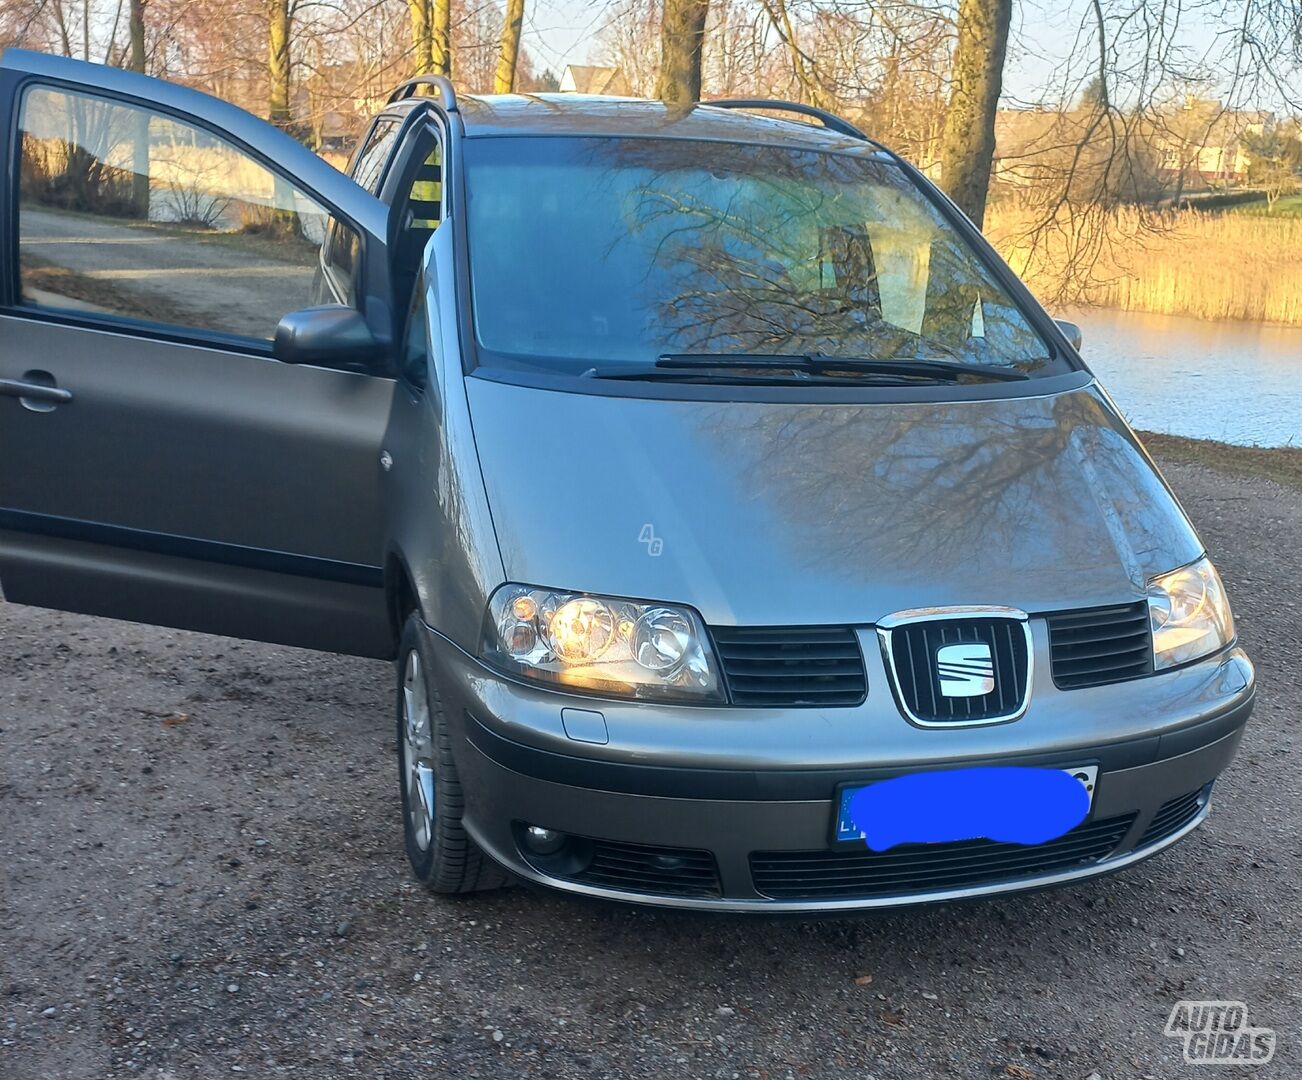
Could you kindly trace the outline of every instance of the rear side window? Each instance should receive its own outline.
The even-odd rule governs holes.
[[[353,170],[353,179],[361,186],[374,195],[377,191],[384,168],[392,150],[400,124],[396,119],[382,118],[375,125],[365,145],[358,154]]]
[[[317,302],[320,249],[326,234],[329,211],[248,154],[212,133],[153,111],[87,95],[37,87],[25,93],[20,119],[21,159],[18,230],[22,305],[84,316],[107,315],[209,333],[269,340],[284,314]]]

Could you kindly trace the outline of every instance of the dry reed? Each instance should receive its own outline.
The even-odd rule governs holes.
[[[1124,209],[1104,217],[1092,216],[1089,227],[1106,229],[1109,235],[1086,270],[1071,256],[1072,232],[1065,228],[1044,231],[1041,244],[1033,248],[1030,238],[1035,224],[1030,211],[995,205],[987,217],[987,234],[1036,294],[1055,303],[1070,300],[1127,310],[1186,315],[1213,320],[1248,320],[1302,326],[1302,218],[1188,211],[1141,218],[1137,211]]]

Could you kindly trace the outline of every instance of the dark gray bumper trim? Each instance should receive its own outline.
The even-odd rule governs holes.
[[[775,801],[824,801],[839,783],[867,782],[899,775],[907,766],[818,769],[729,770],[629,764],[561,754],[524,745],[493,732],[472,715],[466,714],[466,734],[470,743],[490,760],[503,767],[540,780],[582,788],[626,794],[702,800]],[[1060,767],[1097,763],[1104,773],[1138,767],[1208,745],[1243,726],[1253,706],[1251,698],[1217,718],[1193,726],[1183,732],[1044,754],[1008,755],[987,760],[970,758],[918,763],[920,768],[991,764]]]
[[[1200,825],[1210,812],[1210,799],[1192,820],[1179,830],[1157,843],[1097,862],[1043,875],[1010,879],[930,892],[915,892],[855,899],[782,900],[724,897],[717,899],[688,898],[637,893],[599,887],[543,874],[522,860],[508,859],[472,828],[472,836],[489,854],[526,880],[562,891],[594,898],[658,907],[742,913],[793,914],[818,914],[897,907],[1026,892],[1058,886],[1112,873],[1144,860],[1174,845]]]

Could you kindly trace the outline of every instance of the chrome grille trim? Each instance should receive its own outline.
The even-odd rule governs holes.
[[[884,665],[890,677],[891,688],[898,707],[909,722],[919,727],[933,729],[984,726],[1012,722],[1024,715],[1029,704],[1035,664],[1033,643],[1027,613],[1019,609],[999,606],[969,606],[950,608],[937,607],[906,610],[894,613],[878,621],[876,627]],[[969,718],[936,718],[923,716],[909,704],[909,695],[903,690],[902,675],[896,664],[895,636],[898,631],[930,623],[978,623],[994,620],[1019,624],[1025,646],[1026,667],[1019,682],[1021,692],[1013,708],[996,714]]]

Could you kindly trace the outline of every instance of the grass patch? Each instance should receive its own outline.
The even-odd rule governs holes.
[[[1302,447],[1263,448],[1236,445],[1149,432],[1139,432],[1140,438],[1149,451],[1160,460],[1206,465],[1223,472],[1254,478],[1266,478],[1291,487],[1302,489]]]
[[[1244,207],[1236,212],[1252,216],[1275,218],[1302,218],[1302,194],[1280,197],[1273,208],[1264,203],[1258,203]]]

